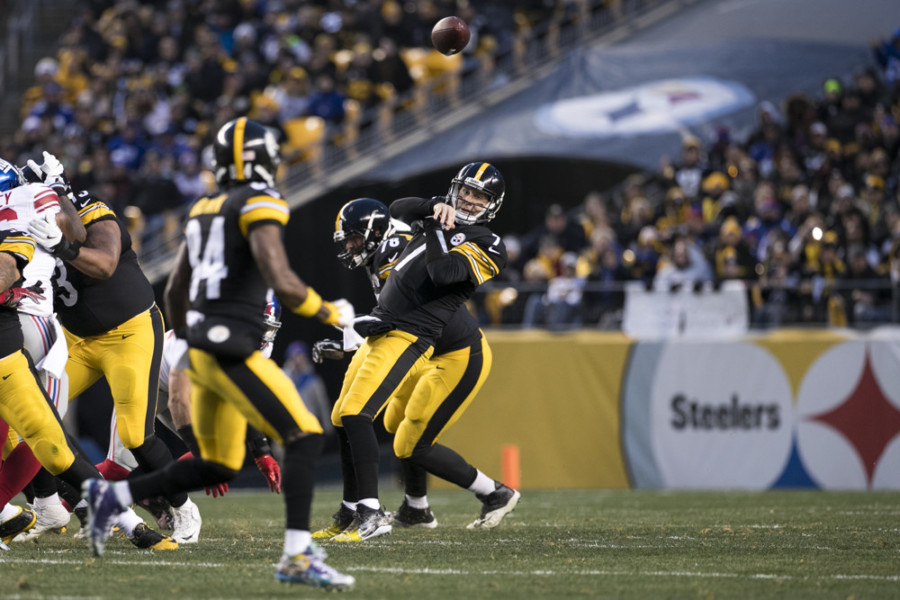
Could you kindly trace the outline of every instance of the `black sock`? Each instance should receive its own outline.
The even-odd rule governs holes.
[[[43,468],[41,468],[32,480],[31,484],[34,496],[38,498],[46,498],[57,492],[57,486],[55,477]]]
[[[188,491],[197,490],[227,482],[234,478],[237,472],[217,463],[198,458],[173,462],[163,469],[127,481],[134,500],[136,501],[161,495],[170,498],[181,495],[186,498]]]
[[[282,486],[286,510],[286,528],[291,529],[310,531],[310,517],[315,477],[315,465],[324,443],[324,437],[319,434],[309,434],[290,442],[285,445],[285,455],[283,465],[283,477]]]
[[[409,459],[401,459],[401,465],[404,481],[404,490],[405,494],[411,497],[424,497],[427,492],[427,471],[422,467]]]
[[[356,474],[353,463],[353,455],[349,440],[343,427],[336,427],[335,430],[337,434],[340,454],[342,476],[343,480],[343,500],[350,502],[355,502],[359,500]]]
[[[190,452],[197,458],[201,457],[198,443],[195,436],[191,424],[178,428],[177,432],[179,436],[185,444]]]
[[[423,467],[430,473],[447,481],[466,489],[474,482],[477,475],[477,470],[458,454],[450,448],[438,444],[434,444],[423,448],[416,448],[409,460]]]
[[[26,498],[26,500],[29,504],[33,504],[35,496],[34,488],[31,482],[29,482],[22,491]]]
[[[369,417],[361,415],[342,417],[342,422],[351,446],[353,463],[357,482],[359,499],[372,498],[378,498],[378,468],[379,448],[372,421]]]
[[[131,449],[132,453],[139,464],[143,468],[146,473],[152,473],[163,469],[175,461],[167,447],[160,439],[154,436],[150,436],[138,447]],[[164,494],[167,498],[173,507],[180,507],[184,505],[188,498],[187,494],[183,491],[173,491],[172,495]]]
[[[57,489],[61,499],[65,500],[69,505],[73,511],[75,507],[82,499],[80,488],[76,488],[59,478],[55,478]]]
[[[94,465],[78,452],[76,452],[74,461],[72,465],[64,471],[58,475],[59,479],[77,490],[81,490],[81,484],[87,479],[93,478],[98,479],[102,479],[101,475]]]

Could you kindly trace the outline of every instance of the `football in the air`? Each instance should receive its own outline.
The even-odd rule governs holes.
[[[455,16],[450,16],[442,19],[436,23],[431,33],[431,38],[434,48],[444,55],[451,56],[463,50],[468,43],[470,38],[470,31],[465,21]]]

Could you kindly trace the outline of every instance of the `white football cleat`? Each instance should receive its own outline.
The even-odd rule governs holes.
[[[186,503],[180,507],[172,507],[174,519],[174,530],[171,537],[179,544],[189,544],[198,542],[202,521],[197,505],[189,499]]]
[[[54,503],[45,505],[33,505],[31,510],[36,514],[36,522],[34,527],[25,532],[18,535],[12,540],[15,542],[20,542],[33,540],[42,534],[48,531],[53,531],[56,533],[64,533],[72,515],[65,509],[61,503]]]

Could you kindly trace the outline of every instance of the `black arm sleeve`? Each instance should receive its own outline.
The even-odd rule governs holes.
[[[414,197],[408,197],[396,200],[392,202],[389,209],[391,216],[408,224],[432,216],[434,205],[443,200],[442,196],[429,199]]]
[[[267,438],[259,431],[248,425],[246,436],[246,445],[248,450],[253,458],[256,459],[264,455],[271,455],[272,451]]]
[[[454,256],[448,250],[442,233],[433,220],[425,220],[426,254],[427,261],[426,270],[433,283],[438,286],[444,286],[465,281],[470,278],[470,273],[466,259],[461,256]]]

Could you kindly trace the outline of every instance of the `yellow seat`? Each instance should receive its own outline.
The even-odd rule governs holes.
[[[287,139],[282,148],[286,161],[290,164],[306,161],[311,161],[315,166],[321,158],[326,131],[326,124],[323,118],[316,116],[309,116],[292,119],[285,122],[283,126],[287,135]]]

